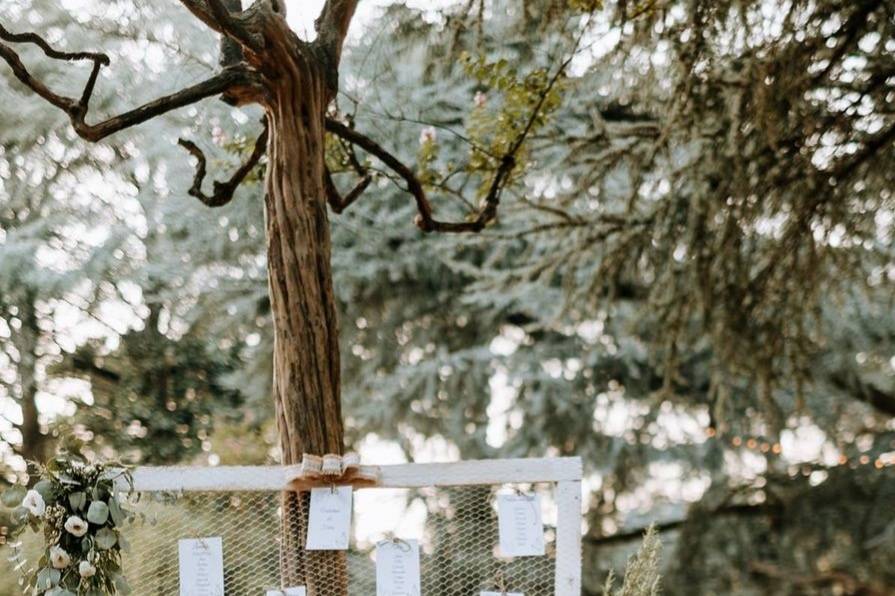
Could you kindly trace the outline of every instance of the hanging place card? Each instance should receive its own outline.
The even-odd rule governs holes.
[[[224,582],[222,540],[219,536],[214,538],[187,539],[179,540],[178,546],[179,554],[180,596],[224,596]]]
[[[376,547],[376,576],[377,596],[419,596],[421,591],[420,568],[420,554],[418,540],[390,540],[381,542]]]
[[[311,488],[311,495],[306,550],[347,550],[349,546],[350,524],[351,520],[353,487],[349,486],[340,486],[329,488]]]
[[[540,497],[535,494],[500,494],[498,498],[498,513],[499,545],[500,555],[505,557],[528,556],[544,556],[545,550],[543,524],[541,516]]]
[[[306,587],[290,587],[283,590],[267,590],[264,596],[306,596]]]

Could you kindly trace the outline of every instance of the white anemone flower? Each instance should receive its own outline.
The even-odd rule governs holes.
[[[56,569],[64,569],[71,564],[71,557],[65,550],[58,546],[50,547],[49,556],[52,567]]]
[[[93,577],[96,573],[96,567],[86,560],[82,560],[79,564],[78,569],[79,575],[83,578],[88,578]]]
[[[71,516],[65,521],[64,527],[69,533],[76,537],[82,537],[88,532],[88,524],[81,518],[77,516]]]
[[[36,490],[29,490],[24,498],[21,505],[26,508],[33,516],[42,517],[46,510],[46,504],[42,496]]]

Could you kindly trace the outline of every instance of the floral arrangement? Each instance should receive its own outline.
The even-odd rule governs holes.
[[[134,516],[122,506],[120,491],[122,479],[132,488],[130,473],[122,464],[89,464],[80,451],[63,453],[53,458],[45,465],[37,466],[40,480],[29,490],[16,485],[3,495],[4,504],[15,507],[12,514],[13,525],[11,536],[16,537],[28,529],[43,534],[45,546],[37,565],[27,565],[17,544],[11,545],[23,571],[25,593],[52,596],[72,596],[127,593],[128,589],[121,571],[121,552],[128,546],[119,529]]]

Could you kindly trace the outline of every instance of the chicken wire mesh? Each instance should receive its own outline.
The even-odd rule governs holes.
[[[374,551],[377,542],[390,536],[420,540],[422,593],[427,596],[477,596],[485,590],[521,592],[528,596],[553,596],[556,555],[554,483],[528,485],[491,485],[406,489],[359,489],[355,494],[351,549],[342,553],[305,551],[300,547],[305,538],[308,493],[285,493],[269,491],[227,492],[139,493],[131,496],[133,510],[138,513],[137,521],[125,532],[129,545],[122,566],[134,595],[169,595],[179,593],[178,540],[186,538],[222,537],[226,595],[264,595],[267,590],[282,589],[284,577],[287,585],[304,585],[298,578],[321,578],[311,593],[322,596],[340,592],[331,585],[332,577],[347,577],[349,596],[369,596],[376,593]],[[539,557],[501,558],[498,551],[497,493],[519,490],[540,494],[545,525],[546,555]]]

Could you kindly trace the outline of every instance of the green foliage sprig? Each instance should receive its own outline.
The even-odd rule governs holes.
[[[660,596],[660,564],[662,543],[654,526],[650,526],[637,553],[630,558],[627,565],[622,586],[618,588],[614,587],[615,580],[614,573],[610,570],[603,588],[603,596]]]
[[[21,486],[12,486],[2,496],[3,504],[12,508],[11,546],[23,575],[21,582],[25,594],[40,594],[48,596],[70,596],[129,593],[129,589],[121,572],[121,553],[128,546],[120,531],[121,526],[135,515],[123,506],[120,493],[122,479],[132,490],[132,480],[129,470],[120,462],[89,463],[78,447],[74,446],[54,457],[45,465],[36,465],[40,480],[29,490]],[[28,530],[44,535],[44,547],[36,566],[29,565],[16,538]]]
[[[502,98],[500,105],[493,109],[488,106],[487,96],[483,93],[477,94],[476,105],[467,128],[470,137],[475,143],[471,160],[471,167],[487,168],[489,164],[489,159],[506,154],[529,125],[533,110],[537,109],[531,128],[538,129],[547,123],[547,119],[562,103],[563,84],[554,82],[547,68],[538,68],[522,74],[507,58],[489,62],[484,56],[474,56],[464,53],[460,58],[467,74],[478,82],[479,86],[496,94]],[[487,148],[488,153],[483,152],[480,148]]]
[[[542,67],[523,74],[505,58],[490,62],[483,56],[474,57],[465,52],[459,56],[466,75],[476,81],[478,90],[475,94],[466,127],[465,139],[470,146],[470,152],[467,162],[458,168],[452,161],[447,163],[448,174],[438,169],[439,146],[436,127],[428,126],[421,130],[417,158],[417,177],[425,187],[448,189],[447,180],[461,171],[480,177],[477,194],[480,200],[494,192],[495,184],[506,187],[525,171],[524,167],[515,168],[515,164],[528,164],[529,156],[523,141],[532,133],[542,128],[561,104],[565,77],[563,72],[568,63],[564,64],[560,72],[552,77],[548,69]],[[506,172],[501,172],[508,161],[513,164]]]

